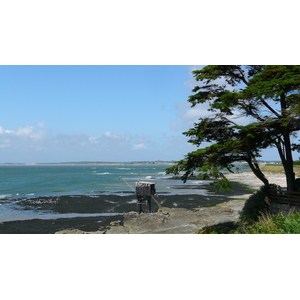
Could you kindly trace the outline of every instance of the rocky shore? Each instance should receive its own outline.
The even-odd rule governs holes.
[[[64,230],[56,233],[59,234],[67,234],[74,233],[81,234],[85,233],[102,234],[188,234],[195,233],[205,227],[216,225],[223,226],[229,225],[238,220],[239,214],[243,207],[245,202],[251,194],[246,188],[241,195],[241,188],[234,184],[233,191],[228,197],[223,197],[224,201],[212,207],[200,207],[191,209],[185,208],[176,208],[164,207],[156,213],[146,214],[148,213],[140,214],[132,211],[124,214],[121,222],[120,220],[111,222],[108,227],[102,230],[98,230],[93,232],[86,232],[78,230]],[[244,173],[230,174],[226,177],[230,180],[238,182],[244,185],[248,186],[254,190],[259,189],[262,184],[260,180],[251,172]],[[281,186],[285,186],[285,177],[281,175],[270,175],[267,176],[270,182]]]
[[[165,208],[155,213],[145,213],[129,212],[124,215],[123,223],[116,221],[112,222],[107,229],[94,232],[85,232],[77,230],[66,230],[56,233],[80,233],[111,234],[192,234],[205,227],[219,224],[228,225],[238,220],[239,212],[243,207],[245,200],[232,200],[214,207],[204,208],[199,208],[191,210],[183,208]]]

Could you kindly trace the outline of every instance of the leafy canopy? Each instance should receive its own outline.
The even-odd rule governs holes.
[[[227,170],[232,172],[233,162],[242,161],[247,162],[254,173],[265,185],[270,184],[261,171],[257,162],[257,158],[261,157],[260,150],[276,146],[286,172],[288,189],[293,190],[295,186],[295,177],[293,173],[293,165],[292,150],[300,150],[299,144],[291,143],[291,137],[296,135],[300,128],[300,66],[249,65],[245,66],[237,65],[213,65],[192,72],[199,85],[192,90],[193,94],[188,99],[192,106],[207,104],[210,115],[199,119],[192,129],[182,133],[190,138],[188,142],[200,148],[188,154],[173,166],[167,169],[167,173],[177,173],[184,171],[182,178],[185,182],[194,171],[200,172],[200,177],[204,178],[211,177],[218,178],[218,188],[228,189],[230,185],[222,171]],[[203,142],[211,143],[209,147],[201,148]]]

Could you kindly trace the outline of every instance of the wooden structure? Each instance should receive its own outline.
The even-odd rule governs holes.
[[[282,191],[274,191],[270,192],[269,197],[271,200],[272,201],[277,203],[286,204],[297,206],[300,206],[300,192]]]
[[[137,206],[137,211],[140,213],[144,211],[142,207],[144,204],[145,206],[145,212],[151,212],[151,199],[156,193],[155,187],[155,183],[147,182],[136,182],[136,186]]]

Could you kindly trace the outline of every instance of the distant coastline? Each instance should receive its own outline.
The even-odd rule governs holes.
[[[171,165],[175,164],[175,161],[143,161],[123,162],[92,162],[85,161],[81,162],[68,162],[48,163],[0,163],[0,166],[60,166],[81,165],[114,165],[118,166],[123,165]]]
[[[29,163],[0,163],[0,166],[61,166],[82,165],[91,165],[95,166],[96,165],[103,166],[107,165],[108,166],[113,165],[120,166],[137,165],[135,166],[142,165],[172,165],[176,164],[176,161],[143,161],[121,162],[116,162],[96,161],[83,161],[79,162],[67,162],[39,163],[33,163],[35,162]],[[282,162],[276,161],[258,161],[260,165],[269,164],[279,164]],[[247,163],[245,162],[237,162],[236,165],[247,165]]]

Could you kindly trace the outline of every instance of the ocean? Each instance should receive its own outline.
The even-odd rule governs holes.
[[[100,212],[73,209],[69,211],[48,209],[49,204],[57,203],[62,198],[68,196],[69,201],[80,197],[81,201],[89,201],[94,198],[107,196],[105,201],[113,203],[108,196],[112,199],[116,198],[120,199],[124,196],[131,196],[130,203],[135,203],[135,183],[138,181],[145,181],[155,183],[158,195],[163,194],[175,195],[190,194],[200,194],[207,195],[208,193],[205,188],[210,181],[204,180],[191,180],[184,184],[180,179],[174,179],[172,175],[166,175],[165,170],[168,166],[164,164],[149,164],[141,165],[128,164],[124,165],[4,165],[0,166],[0,222],[20,220],[28,220],[36,218],[47,219],[98,216],[107,216],[116,215],[116,213],[99,209]],[[197,190],[195,193],[195,186]]]

